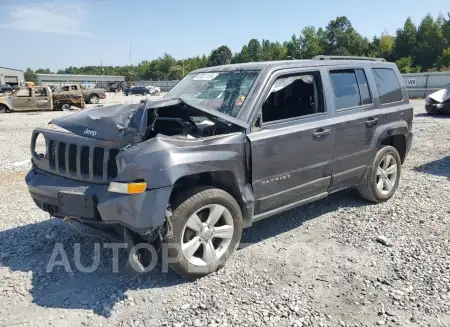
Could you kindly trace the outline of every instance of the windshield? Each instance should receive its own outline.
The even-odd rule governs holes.
[[[240,71],[224,72],[198,73],[188,75],[175,86],[164,98],[180,98],[189,103],[193,103],[205,108],[213,110],[217,110],[233,117],[237,116],[255,80],[260,71],[248,71],[238,70]]]

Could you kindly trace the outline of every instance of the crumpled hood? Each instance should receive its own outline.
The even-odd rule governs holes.
[[[215,117],[244,128],[247,128],[248,124],[242,121],[217,111],[199,107],[195,105],[178,98],[169,98],[149,101],[148,100],[138,104],[126,104],[110,105],[81,111],[76,113],[51,120],[49,124],[53,124],[78,135],[103,140],[127,142],[138,142],[142,141],[147,128],[154,123],[158,116],[165,117],[187,117],[198,116]]]
[[[444,88],[429,95],[427,96],[430,98],[438,102],[439,103],[443,103],[450,100],[450,87],[446,88]]]

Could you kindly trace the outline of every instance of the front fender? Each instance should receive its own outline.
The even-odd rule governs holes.
[[[117,181],[126,181],[145,180],[150,188],[158,188],[172,186],[179,178],[189,175],[218,171],[229,171],[234,173],[240,188],[245,184],[245,148],[246,138],[244,134],[239,132],[231,134],[191,140],[160,135],[123,151],[117,156],[118,176]]]

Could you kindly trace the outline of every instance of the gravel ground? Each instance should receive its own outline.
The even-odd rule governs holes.
[[[27,168],[29,140],[32,129],[66,112],[1,115],[0,120],[0,195],[0,326],[174,326],[450,326],[450,163],[450,118],[442,116],[430,117],[424,114],[423,101],[413,101],[415,108],[413,149],[404,166],[400,186],[394,197],[386,203],[375,205],[366,203],[352,190],[340,192],[325,199],[262,221],[245,231],[241,246],[223,270],[193,282],[185,281],[172,272],[164,273],[160,266],[143,276],[133,279],[122,272],[114,273],[112,262],[112,251],[103,247],[104,239],[90,237],[85,229],[76,230],[69,224],[52,219],[36,208],[26,190],[24,178]],[[63,247],[73,271],[69,272],[57,266],[50,274],[45,271],[56,244]],[[82,264],[88,266],[99,257],[101,265],[92,274],[77,270],[74,255],[76,242],[80,244]],[[95,243],[101,244],[100,256],[93,257]],[[125,260],[125,254],[121,253],[119,260]]]

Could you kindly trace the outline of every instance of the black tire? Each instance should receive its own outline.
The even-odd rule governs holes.
[[[229,193],[211,186],[200,186],[184,193],[172,202],[173,213],[168,226],[169,234],[165,237],[164,242],[168,250],[168,263],[169,267],[182,276],[189,278],[198,278],[221,269],[238,246],[242,235],[243,222],[241,209],[236,201]],[[231,214],[234,226],[233,234],[227,250],[211,264],[202,266],[194,265],[186,259],[181,250],[179,251],[183,238],[183,232],[189,218],[198,210],[205,206],[215,204],[221,205],[226,208]]]
[[[2,104],[0,104],[0,114],[9,112],[8,107]]]
[[[89,96],[89,103],[94,104],[98,104],[99,102],[99,96],[95,94],[93,94]]]
[[[366,173],[360,183],[357,187],[359,194],[365,199],[375,203],[378,203],[386,201],[392,197],[398,187],[401,174],[401,160],[400,156],[398,152],[395,147],[389,146],[385,146],[379,149],[373,161],[372,166],[367,169]],[[397,167],[397,174],[392,189],[388,192],[383,194],[377,187],[377,170],[382,160],[390,154],[394,159],[396,163]]]

